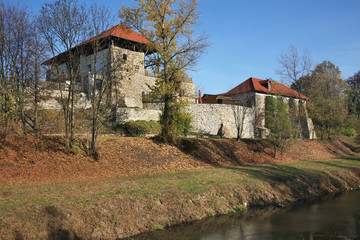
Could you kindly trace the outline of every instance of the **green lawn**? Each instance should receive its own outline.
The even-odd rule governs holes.
[[[47,239],[57,237],[68,239],[113,239],[130,236],[141,232],[161,229],[166,226],[204,218],[218,214],[232,213],[245,210],[249,206],[255,206],[262,207],[268,204],[287,203],[329,192],[344,191],[352,188],[359,189],[360,185],[360,158],[350,157],[349,158],[325,160],[316,160],[231,168],[215,168],[203,170],[176,172],[148,175],[137,177],[91,182],[39,185],[21,184],[0,186],[0,235],[5,239]]]
[[[350,170],[355,170],[360,171],[360,159],[353,157],[348,158],[325,160],[317,160],[272,164],[267,164],[255,166],[247,166],[235,168],[216,168],[204,170],[178,172],[150,175],[99,182],[61,184],[41,185],[29,185],[25,184],[11,185],[4,185],[0,186],[0,212],[7,211],[20,211],[27,207],[35,207],[51,205],[71,206],[72,207],[81,208],[98,203],[101,200],[112,198],[122,195],[130,196],[135,198],[157,194],[175,189],[180,190],[183,194],[196,195],[215,187],[234,185],[238,187],[242,185],[257,184],[261,182],[268,182],[272,183],[289,181],[299,176],[310,176],[333,173],[346,173]]]

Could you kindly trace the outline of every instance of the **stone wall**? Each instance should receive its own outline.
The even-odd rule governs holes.
[[[242,131],[241,138],[254,138],[254,108],[249,108],[235,105],[217,104],[191,104],[185,110],[192,115],[193,120],[191,124],[192,128],[191,131],[208,135],[221,135],[228,138],[237,138],[237,127],[239,124],[240,130],[242,124]],[[116,115],[116,120],[119,122],[124,122],[132,120],[134,121],[139,120],[151,120],[158,121],[161,111],[154,108],[154,106],[150,106],[154,109],[124,108],[118,108]]]
[[[293,114],[299,119],[292,123],[295,124],[300,123],[300,131],[297,137],[299,138],[312,139],[316,139],[316,135],[312,120],[308,115],[306,104],[306,100],[300,100],[295,98],[285,97],[281,96],[283,102],[287,104],[287,105],[294,110],[291,114]],[[270,95],[259,93],[255,93],[256,104],[255,108],[256,124],[259,130],[261,129],[266,130],[265,125],[266,125],[265,112],[266,97],[270,96],[273,97],[281,97],[276,95]],[[261,135],[257,137],[262,137]]]
[[[195,84],[194,86],[193,82],[182,82],[181,84],[181,88],[183,93],[182,98],[183,100],[189,103],[195,103]]]
[[[43,109],[58,109],[56,110],[62,109],[61,100],[61,92],[58,90],[49,90],[47,91],[43,91],[40,98],[42,99],[39,103],[39,107]],[[75,108],[80,109],[90,109],[91,107],[91,103],[88,99],[86,93],[75,93],[75,99],[74,104]],[[63,99],[67,99],[68,91],[62,91],[63,97]]]
[[[143,107],[142,98],[142,93],[148,93],[152,90],[147,86],[153,86],[156,80],[154,77],[146,76],[145,75],[144,58],[145,56],[143,52],[137,52],[113,46],[112,49],[112,68],[115,69],[113,74],[116,79],[116,85],[115,87],[118,92],[118,98],[122,99],[121,105],[128,107]]]
[[[159,121],[161,111],[159,110],[150,109],[132,108],[118,108],[116,111],[116,121],[119,122],[135,121],[140,120],[151,121]]]
[[[237,138],[237,126],[241,127],[243,123],[241,138],[254,138],[254,108],[249,108],[241,106],[236,105],[220,104],[193,104],[188,107],[187,110],[193,117],[192,128],[191,132],[195,132],[202,133],[212,135],[222,135],[228,138]]]
[[[241,104],[242,105],[248,107],[254,107],[255,105],[255,92],[249,92],[247,93],[243,93],[235,95],[229,96],[233,98],[231,99],[238,100]]]
[[[190,104],[185,110],[192,115],[193,120],[191,125],[192,127],[191,131],[208,135],[219,135],[228,138],[237,138],[238,126],[242,138],[265,137],[266,135],[259,135],[259,130],[266,131],[265,124],[265,117],[261,118],[259,123],[258,108],[263,111],[265,104],[265,94],[256,94],[258,103],[264,102],[257,107],[246,107],[237,105],[223,104]],[[150,103],[144,104],[145,109],[141,108],[117,108],[116,113],[116,121],[119,122],[142,120],[151,121],[159,121],[162,104]],[[302,101],[300,105],[303,112],[301,120],[301,126],[303,133],[299,136],[305,138],[312,139],[316,138],[314,127],[312,121],[308,116],[306,109],[306,102]],[[40,102],[40,107],[44,109],[61,109],[61,105],[59,101],[60,97],[60,91],[53,90],[47,93],[43,92],[43,96],[47,99]],[[77,93],[75,99],[75,108],[90,109],[92,106],[85,93]],[[298,99],[284,99],[283,100],[296,106],[300,103]],[[68,93],[64,90],[63,94]]]

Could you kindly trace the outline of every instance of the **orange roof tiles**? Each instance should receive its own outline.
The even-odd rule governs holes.
[[[264,80],[251,77],[245,81],[229,91],[225,93],[219,95],[226,96],[235,95],[240,93],[255,92],[266,93],[285,96],[286,97],[290,97],[299,98],[299,93],[296,91],[280,83],[269,80]],[[300,93],[300,98],[304,99],[308,99],[307,97],[301,94]],[[267,87],[270,82],[270,88]]]
[[[96,36],[89,39],[80,44],[81,45],[89,43],[95,41],[95,40],[104,38],[110,36],[112,36],[132,41],[140,43],[146,44],[150,42],[147,38],[128,27],[122,24],[119,24],[101,33]]]

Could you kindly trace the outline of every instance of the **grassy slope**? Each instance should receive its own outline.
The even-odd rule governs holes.
[[[42,239],[59,237],[63,238],[104,239],[114,239],[120,237],[125,237],[142,232],[218,214],[230,212],[241,209],[243,205],[258,206],[281,203],[285,204],[297,200],[335,191],[341,191],[360,187],[360,161],[358,157],[326,160],[315,160],[226,168],[217,168],[170,173],[166,173],[108,181],[43,185],[31,185],[21,184],[0,186],[0,234],[4,239],[19,238],[23,237],[27,239]]]

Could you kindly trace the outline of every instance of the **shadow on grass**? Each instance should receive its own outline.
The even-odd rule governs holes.
[[[322,173],[321,171],[313,170],[303,170],[299,168],[288,166],[272,164],[270,165],[261,165],[242,168],[230,168],[234,170],[242,172],[248,175],[253,178],[260,180],[265,180],[275,184],[282,182],[286,182],[294,180],[294,178],[301,178],[304,176],[312,175],[316,176]]]
[[[354,143],[350,143],[344,140],[331,140],[329,141],[324,141],[324,146],[328,152],[338,156],[340,156],[344,157],[358,155],[356,154],[360,153],[360,149],[359,145]]]
[[[353,152],[356,153],[360,153],[360,147],[357,145],[352,145],[348,143],[345,141],[341,141],[342,143],[343,144]]]
[[[247,175],[250,178],[270,183],[275,188],[282,189],[277,186],[285,186],[287,190],[286,191],[290,190],[292,197],[301,198],[311,197],[314,193],[321,194],[331,192],[335,189],[339,191],[346,191],[351,184],[357,185],[360,180],[360,168],[355,166],[353,167],[345,166],[331,162],[322,161],[318,162],[315,161],[308,164],[316,164],[316,168],[312,167],[308,167],[302,168],[294,166],[270,164],[239,168],[231,168],[232,170],[240,172]],[[349,157],[343,160],[356,161],[360,161],[360,160]],[[325,171],[330,167],[334,167],[337,169],[333,171]],[[344,169],[346,173],[341,173]],[[357,176],[355,179],[353,175]]]
[[[63,224],[62,222],[66,217],[57,207],[53,206],[45,206],[42,211],[45,213],[48,228],[47,231],[48,234],[47,239],[52,240],[82,240],[76,234],[68,230],[62,228]],[[14,231],[14,239],[18,240],[22,240],[24,239],[23,234],[22,235],[21,230],[18,230]]]
[[[190,139],[184,138],[179,140],[176,146],[178,149],[202,162],[209,164],[215,167],[226,167],[230,165],[239,166],[247,165],[252,159],[249,158],[251,154],[256,153],[260,153],[264,157],[272,160],[272,154],[264,150],[268,147],[265,141],[253,140],[241,140],[241,142],[237,142],[233,140],[217,139]],[[248,153],[248,157],[245,157],[244,152]]]
[[[326,166],[331,167],[342,169],[352,172],[357,175],[360,176],[360,168],[359,166],[360,158],[356,157],[344,157],[339,159],[341,160],[339,161],[349,161],[350,163],[350,165],[345,165],[340,163],[336,163],[333,161],[327,161],[315,162],[313,163],[321,164]],[[343,178],[345,178],[341,176],[339,176],[337,177]]]
[[[43,208],[43,212],[47,214],[48,220],[48,239],[55,240],[82,240],[76,234],[71,232],[68,230],[62,228],[62,222],[65,218],[65,216],[57,207],[53,206],[46,206]]]
[[[200,139],[181,139],[177,145],[178,149],[187,154],[192,156],[197,159],[201,161],[209,164],[215,167],[222,167],[221,161],[230,161],[236,164],[240,164],[239,160],[236,156],[234,152],[235,150],[234,146],[224,141],[214,140],[210,139],[205,141]]]

